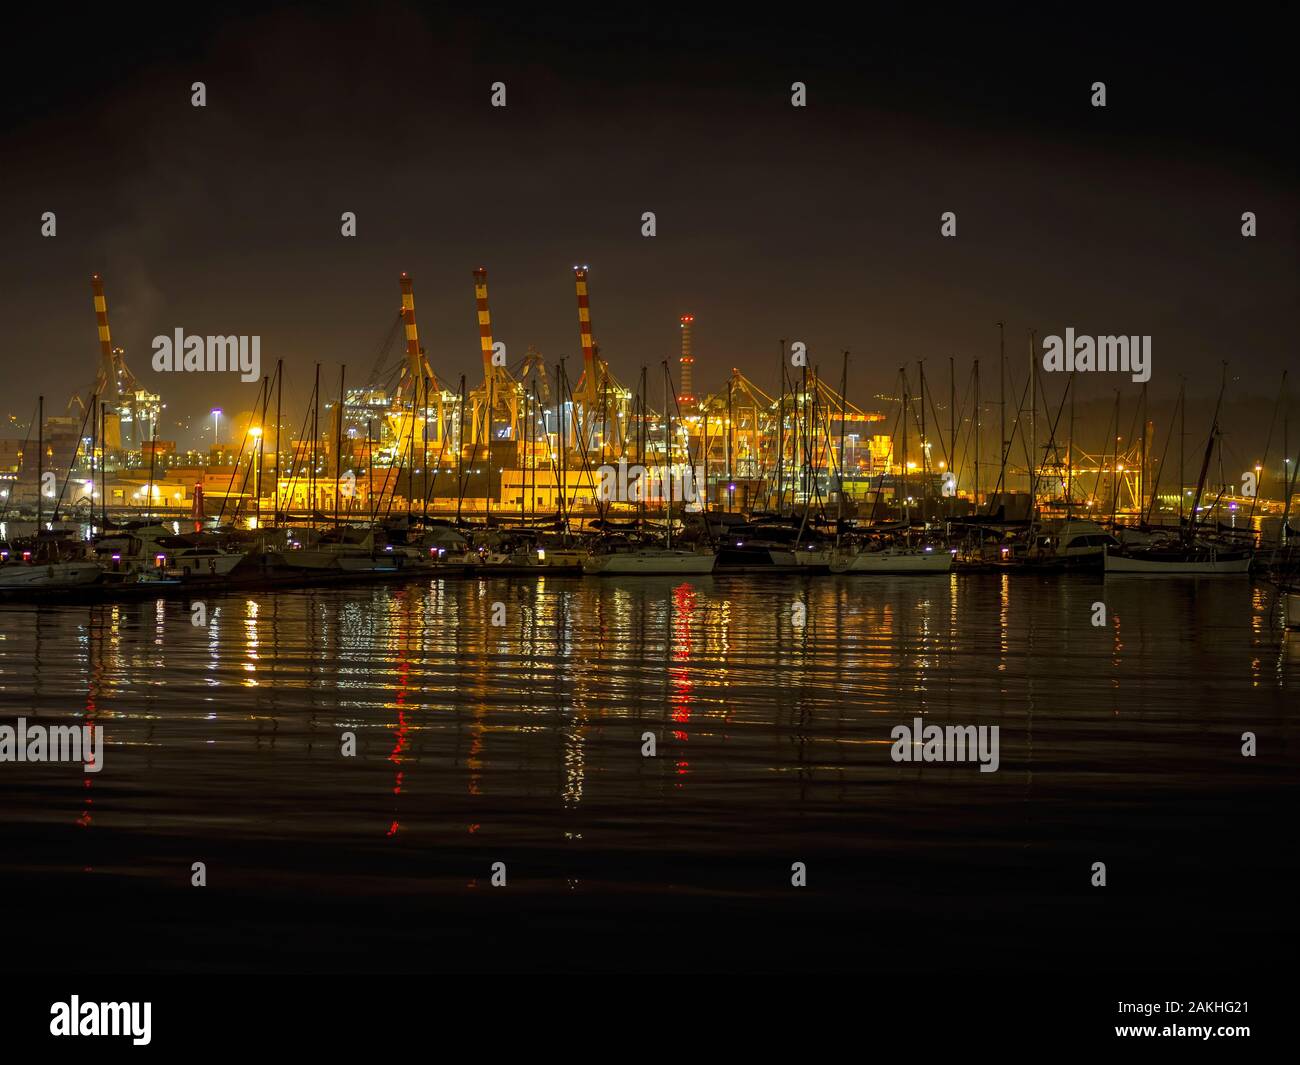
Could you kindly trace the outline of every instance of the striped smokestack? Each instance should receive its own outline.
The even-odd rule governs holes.
[[[596,380],[595,358],[588,298],[587,267],[575,267],[575,279],[585,379],[589,387],[593,387]]]
[[[681,340],[680,371],[681,394],[680,401],[684,404],[688,403],[693,404],[695,400],[693,388],[693,348],[692,337],[693,315],[683,315],[680,319]]]
[[[101,367],[100,376],[103,382],[103,388],[111,390],[111,394],[116,394],[111,336],[107,313],[106,300],[101,275],[95,273],[92,277],[93,300],[97,323],[99,340],[101,348]]]
[[[493,340],[487,288],[487,271],[480,267],[473,272],[482,357],[483,361],[485,384],[493,377]]]

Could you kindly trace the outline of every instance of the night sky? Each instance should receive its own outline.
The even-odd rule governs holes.
[[[203,375],[154,375],[149,340],[180,327],[191,333],[261,334],[264,366],[285,358],[287,405],[305,400],[315,360],[332,383],[344,361],[351,381],[368,377],[398,309],[398,273],[413,275],[421,340],[445,384],[480,376],[471,269],[488,268],[494,326],[515,364],[528,346],[581,363],[571,266],[589,264],[594,333],[616,376],[633,385],[641,366],[677,356],[679,314],[696,315],[697,392],[718,387],[733,365],[773,390],[779,338],[799,339],[837,382],[841,349],[854,352],[849,398],[871,408],[902,366],[923,357],[945,383],[950,355],[963,383],[973,356],[994,376],[999,318],[1023,381],[1028,331],[1153,335],[1152,397],[1171,398],[1185,374],[1191,391],[1213,397],[1222,359],[1231,359],[1234,398],[1269,405],[1296,345],[1297,296],[1294,82],[1288,39],[1264,18],[1196,23],[1184,11],[1146,24],[1125,8],[1038,19],[927,11],[910,23],[802,4],[772,11],[655,6],[635,15],[613,15],[596,5],[518,11],[492,4],[427,7],[397,4],[252,11],[175,8],[7,15],[12,52],[0,101],[0,307],[5,327],[5,413],[25,420],[38,389],[55,409],[92,383],[98,355],[88,276],[104,273],[113,332],[141,383],[163,393],[171,416],[159,435],[196,441],[173,427],[177,416],[250,407],[257,386]],[[1081,395],[1137,395],[1126,375],[1093,375]],[[940,238],[940,214],[957,212],[958,237]],[[340,236],[341,212],[357,212],[358,237]],[[508,107],[490,107],[491,82],[506,82]],[[40,214],[57,212],[58,237],[40,236]],[[793,80],[807,82],[808,107],[790,106]],[[1240,236],[1244,210],[1257,212],[1259,237]],[[207,83],[208,107],[191,107],[190,84]],[[658,236],[640,236],[642,211],[657,213]],[[1091,107],[1091,83],[1106,82],[1108,107]]]

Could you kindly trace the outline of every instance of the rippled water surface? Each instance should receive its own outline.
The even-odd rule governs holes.
[[[760,968],[793,965],[854,968],[875,956],[893,967],[1084,966],[1123,959],[1158,966],[1210,951],[1245,967],[1269,947],[1239,933],[1244,911],[1296,928],[1284,895],[1295,874],[1295,719],[1300,683],[1300,632],[1286,630],[1274,590],[1245,581],[966,576],[945,578],[436,579],[420,584],[211,598],[201,626],[185,601],[47,608],[0,605],[0,708],[5,722],[96,723],[108,740],[102,773],[64,765],[0,764],[0,869],[8,898],[97,905],[106,917],[87,964],[128,969]],[[894,762],[889,731],[920,716],[930,723],[1000,726],[1000,768]],[[61,964],[85,933],[19,928],[9,969]],[[792,863],[806,863],[808,887],[792,887]],[[191,887],[193,862],[206,863],[207,887]],[[1106,863],[1107,887],[1091,887],[1093,862]],[[1258,755],[1242,757],[1244,731],[1257,734]],[[492,863],[505,862],[506,886],[492,886]],[[1106,603],[1106,625],[1092,625],[1096,602]]]

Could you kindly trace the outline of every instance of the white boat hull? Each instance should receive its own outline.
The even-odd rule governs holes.
[[[1289,592],[1287,595],[1287,628],[1300,629],[1300,592]]]
[[[309,570],[338,571],[350,573],[371,572],[391,572],[397,570],[397,564],[393,557],[374,557],[368,552],[352,552],[327,549],[306,548],[283,553],[285,562],[291,566]]]
[[[942,574],[951,571],[954,557],[946,550],[936,549],[930,551],[920,548],[887,548],[879,551],[858,552],[851,554],[839,554],[831,559],[830,568],[832,573],[902,574]]]
[[[39,588],[68,588],[85,586],[98,580],[103,572],[100,566],[93,562],[68,562],[49,564],[12,563],[0,566],[0,590]]]
[[[717,557],[711,552],[698,552],[669,549],[645,549],[588,556],[583,563],[583,572],[593,575],[694,575],[711,573]]]

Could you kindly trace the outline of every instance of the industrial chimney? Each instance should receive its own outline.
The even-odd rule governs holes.
[[[693,315],[683,315],[680,319],[681,340],[680,373],[681,394],[679,400],[683,408],[695,406],[695,401],[693,382],[693,350],[692,337]]]

